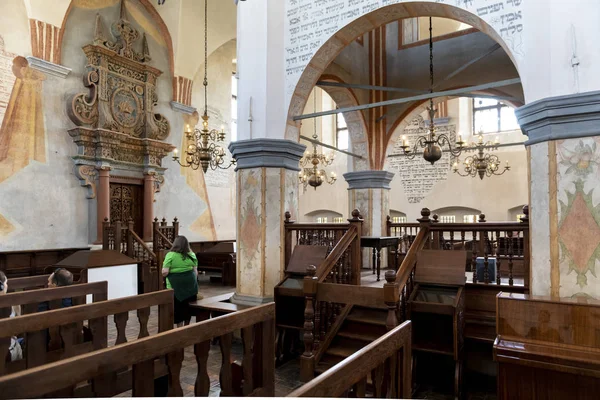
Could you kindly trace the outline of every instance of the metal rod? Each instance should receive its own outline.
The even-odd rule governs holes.
[[[493,146],[498,148],[502,147],[505,147],[522,146],[520,145],[524,146],[525,142],[516,142],[512,143],[498,144],[497,146]],[[405,156],[405,154],[401,153],[397,154],[391,154],[387,156],[387,158],[391,158]],[[419,155],[421,155],[424,153],[420,152],[415,154]]]
[[[300,138],[309,142],[323,146],[323,147],[331,149],[356,158],[363,159],[363,157],[359,155],[343,150],[339,149],[335,147],[321,142],[312,138],[307,137],[300,134]]]
[[[433,87],[435,88],[457,75],[469,67],[474,64],[501,48],[501,46],[496,43],[491,47],[484,53],[469,61],[445,77],[436,83]]]
[[[475,91],[488,89],[507,86],[515,84],[521,83],[521,78],[515,78],[506,80],[488,83],[464,88],[438,92],[430,93],[404,98],[396,99],[380,102],[361,105],[333,110],[301,115],[293,117],[294,122],[295,121],[307,119],[347,112],[357,111],[374,108],[423,100],[427,100],[433,98],[447,96],[455,96]]]
[[[419,94],[429,93],[429,91],[419,90],[414,89],[400,88],[380,86],[367,85],[357,84],[353,84],[333,82],[323,81],[318,81],[316,86],[333,87],[337,87],[358,89],[371,90],[381,91],[398,92],[408,93]]]

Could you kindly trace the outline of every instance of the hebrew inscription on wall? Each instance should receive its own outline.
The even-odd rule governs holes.
[[[318,49],[332,36],[343,27],[363,15],[369,13],[382,7],[405,2],[409,0],[286,0],[285,43],[286,83],[286,97],[290,100],[301,75],[304,69]],[[432,3],[446,4],[466,10],[471,14],[462,18],[463,22],[473,25],[481,18],[494,28],[500,35],[510,49],[517,60],[523,56],[522,39],[525,24],[521,8],[524,0],[428,0]],[[453,18],[452,13],[458,10],[449,10],[447,14],[448,18]]]
[[[12,70],[13,60],[16,55],[5,51],[3,38],[0,35],[0,127],[5,115],[16,78]]]
[[[436,184],[447,179],[449,173],[451,168],[451,156],[445,147],[443,153],[442,158],[433,165],[423,159],[422,155],[418,154],[411,160],[402,155],[401,140],[398,140],[395,145],[392,154],[397,156],[389,158],[389,167],[390,171],[395,173],[401,180],[408,202],[412,204],[418,204],[430,193]],[[428,130],[423,118],[420,116],[410,123],[405,129],[403,133],[411,146],[413,146],[419,136],[427,135]],[[443,125],[436,126],[438,135],[443,134],[447,135],[454,144],[456,140],[456,129],[455,125]],[[418,148],[417,152],[421,153],[422,149]]]

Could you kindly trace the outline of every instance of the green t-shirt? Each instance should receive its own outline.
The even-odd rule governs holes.
[[[169,252],[165,257],[163,264],[163,268],[169,269],[169,273],[178,273],[187,272],[193,270],[198,264],[196,256],[192,251],[188,253],[189,257],[184,260],[181,254],[177,252]],[[168,290],[172,288],[168,278],[168,276],[166,280]]]

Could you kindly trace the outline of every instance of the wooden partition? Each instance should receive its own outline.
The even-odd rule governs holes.
[[[333,367],[324,373],[288,395],[288,397],[310,397],[314,398],[331,397],[366,397],[368,379],[371,378],[373,391],[370,397],[379,398],[412,398],[411,342],[412,330],[411,321],[406,321],[359,351]]]
[[[0,271],[4,271],[9,279],[18,277],[33,276],[43,273],[45,268],[52,265],[78,251],[83,250],[89,250],[89,247],[83,247],[81,248],[47,249],[37,250],[24,250],[0,252]]]
[[[46,312],[0,320],[0,354],[7,354],[11,336],[24,336],[25,351],[23,360],[6,363],[0,356],[0,375],[14,373],[107,347],[127,342],[126,335],[127,323],[130,311],[137,311],[139,326],[139,338],[149,336],[148,324],[151,306],[158,306],[158,331],[163,332],[173,328],[173,290],[160,292],[64,308]],[[108,343],[108,318],[113,314],[117,333],[115,343]],[[86,321],[92,337],[88,340],[84,340],[81,329]],[[106,294],[106,281],[87,285],[103,285]],[[80,289],[86,285],[78,285],[68,289]],[[58,290],[62,288],[40,290],[36,292]],[[34,294],[33,290],[22,294]],[[0,296],[1,300],[11,295]]]
[[[11,292],[27,290],[39,289],[47,287],[50,274],[42,275],[28,277],[12,278],[9,280],[8,291]]]
[[[222,359],[220,375],[221,396],[231,396],[237,393],[247,396],[273,397],[274,393],[275,336],[274,329],[275,307],[272,303],[166,332],[109,348],[95,351],[19,373],[0,377],[0,399],[29,398],[38,398],[60,390],[64,397],[77,396],[76,385],[91,380],[91,389],[87,397],[109,397],[115,394],[116,380],[115,375],[118,371],[131,368],[133,397],[151,397],[155,395],[153,383],[156,359],[166,356],[168,368],[169,386],[168,397],[183,396],[180,378],[185,349],[193,345],[198,369],[195,388],[195,396],[204,397],[209,395],[210,381],[207,371],[207,362],[210,349],[210,340],[219,337]],[[242,334],[243,350],[242,372],[243,378],[239,388],[234,385],[231,358],[232,337],[234,332],[241,329]]]
[[[500,293],[497,298],[497,336],[494,346],[494,356],[499,364],[498,391],[498,399],[598,399],[600,391],[600,302],[584,299],[580,301],[569,299],[557,300],[511,293]]]

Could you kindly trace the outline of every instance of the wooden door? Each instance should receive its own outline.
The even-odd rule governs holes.
[[[120,221],[126,224],[132,217],[134,224],[134,230],[137,235],[143,237],[143,186],[117,183],[110,183],[110,213],[111,221]]]

